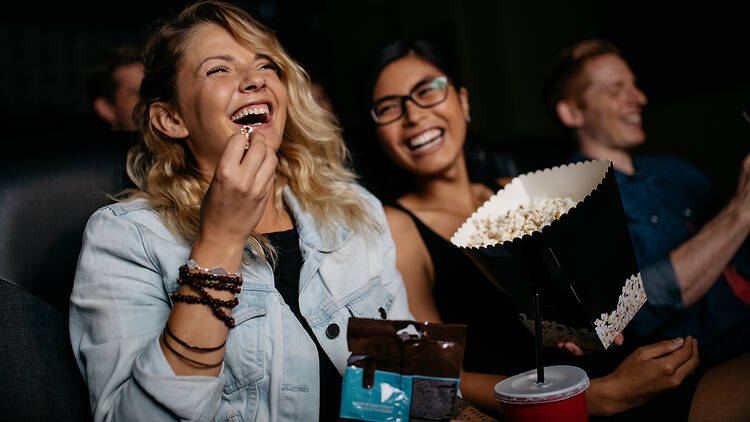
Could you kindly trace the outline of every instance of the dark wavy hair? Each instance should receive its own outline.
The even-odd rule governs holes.
[[[375,130],[376,126],[370,115],[371,101],[374,87],[382,71],[390,64],[406,56],[414,55],[430,63],[450,78],[453,86],[456,90],[463,86],[461,79],[456,69],[451,66],[451,62],[444,59],[437,46],[425,40],[417,39],[403,39],[392,42],[383,47],[375,54],[367,65],[366,75],[362,89],[363,106],[361,112],[366,123],[363,125],[366,132],[361,150],[367,161],[366,168],[360,168],[360,172],[364,173],[363,184],[384,201],[394,200],[414,187],[413,183],[414,179],[413,175],[401,168],[390,160],[380,146],[376,138]]]
[[[405,39],[393,42],[380,49],[374,57],[367,80],[368,93],[371,95],[380,73],[390,64],[408,55],[415,55],[430,63],[450,78],[456,90],[463,85],[463,84],[457,72],[450,64],[451,62],[445,60],[436,46],[428,41],[417,39]]]

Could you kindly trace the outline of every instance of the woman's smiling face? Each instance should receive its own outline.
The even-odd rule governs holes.
[[[207,24],[197,28],[188,40],[177,76],[177,112],[187,133],[187,143],[195,156],[202,171],[213,173],[229,136],[240,131],[244,124],[249,124],[262,135],[261,139],[271,148],[278,150],[283,138],[287,114],[287,94],[285,86],[280,78],[276,64],[268,57],[253,51],[242,45],[228,32],[218,25]]]
[[[436,175],[448,169],[456,162],[462,151],[467,129],[466,120],[469,111],[468,102],[468,94],[464,88],[457,91],[452,84],[448,84],[446,100],[427,108],[418,107],[412,100],[403,101],[404,115],[393,122],[377,126],[376,130],[379,141],[387,154],[397,165],[414,174],[425,176]],[[373,90],[373,103],[385,97],[406,95],[425,82],[437,77],[446,76],[435,65],[411,53],[387,65],[380,74]]]

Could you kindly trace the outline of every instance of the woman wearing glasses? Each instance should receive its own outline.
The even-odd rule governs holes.
[[[396,244],[397,266],[405,282],[410,310],[417,320],[468,324],[467,343],[461,386],[463,398],[486,412],[496,414],[500,411],[493,396],[493,386],[503,378],[534,367],[533,338],[503,303],[503,299],[467,257],[447,240],[472,212],[493,194],[497,187],[470,182],[463,150],[470,114],[468,91],[450,74],[432,45],[419,41],[398,41],[386,47],[378,54],[370,81],[372,104],[370,111],[380,145],[392,162],[408,174],[396,199],[386,202],[386,215]],[[698,366],[697,343],[692,337],[686,337],[643,346],[608,367],[586,368],[593,379],[586,396],[590,415],[609,416],[619,413],[621,417],[632,418],[641,414],[651,417],[660,409],[670,408],[671,421],[684,417],[690,409],[690,398],[697,379],[687,376]],[[647,402],[652,396],[667,390],[674,390],[657,402],[658,408],[651,405],[636,407]]]

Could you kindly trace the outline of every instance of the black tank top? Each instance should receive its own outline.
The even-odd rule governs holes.
[[[298,232],[296,228],[282,232],[266,233],[267,237],[277,250],[278,254],[277,264],[274,269],[274,284],[284,300],[316,345],[319,362],[320,388],[320,398],[319,421],[333,421],[338,420],[340,408],[340,400],[342,384],[342,377],[326,353],[320,345],[310,326],[300,312],[299,301],[299,278],[303,260],[299,246]]]
[[[407,213],[415,223],[431,257],[435,276],[433,298],[442,321],[446,323],[459,323],[467,325],[466,349],[464,359],[464,371],[506,375],[512,375],[535,368],[535,343],[533,333],[521,324],[511,300],[502,294],[463,251],[433,231],[411,212],[395,201],[389,201],[385,204]],[[562,364],[579,366],[584,369],[591,378],[608,374],[627,356],[628,348],[615,347],[604,353],[588,354],[580,357],[564,356],[555,347],[546,347],[544,351],[544,365]],[[496,192],[500,187],[492,183],[484,183]]]
[[[533,368],[535,364],[533,335],[520,322],[512,306],[463,251],[433,231],[411,212],[396,202],[391,201],[386,204],[403,211],[409,215],[415,223],[432,259],[435,277],[433,292],[433,297],[438,311],[443,322],[467,324],[467,341],[464,359],[464,371],[509,375]]]

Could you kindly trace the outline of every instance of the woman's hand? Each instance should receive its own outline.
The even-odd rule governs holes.
[[[558,342],[557,347],[563,354],[571,356],[582,356],[592,352],[588,351],[584,352],[582,348],[572,341],[566,342]],[[613,339],[613,343],[618,346],[622,345],[624,341],[624,336],[620,333]]]
[[[652,397],[661,392],[678,387],[687,375],[694,371],[699,362],[697,340],[689,336],[684,339],[678,338],[640,347],[626,357],[613,373],[604,377],[592,381],[592,386],[597,385],[590,411],[596,414],[612,414],[621,412],[646,402]]]
[[[201,208],[199,232],[193,250],[193,256],[198,252],[202,254],[205,249],[214,250],[234,250],[241,259],[243,245],[261,220],[274,185],[275,171],[278,160],[274,150],[267,146],[262,133],[254,132],[250,135],[248,150],[244,149],[247,140],[244,135],[238,132],[229,137],[218,163],[208,190],[203,200]],[[194,257],[203,266],[226,265],[221,262],[204,262]]]

